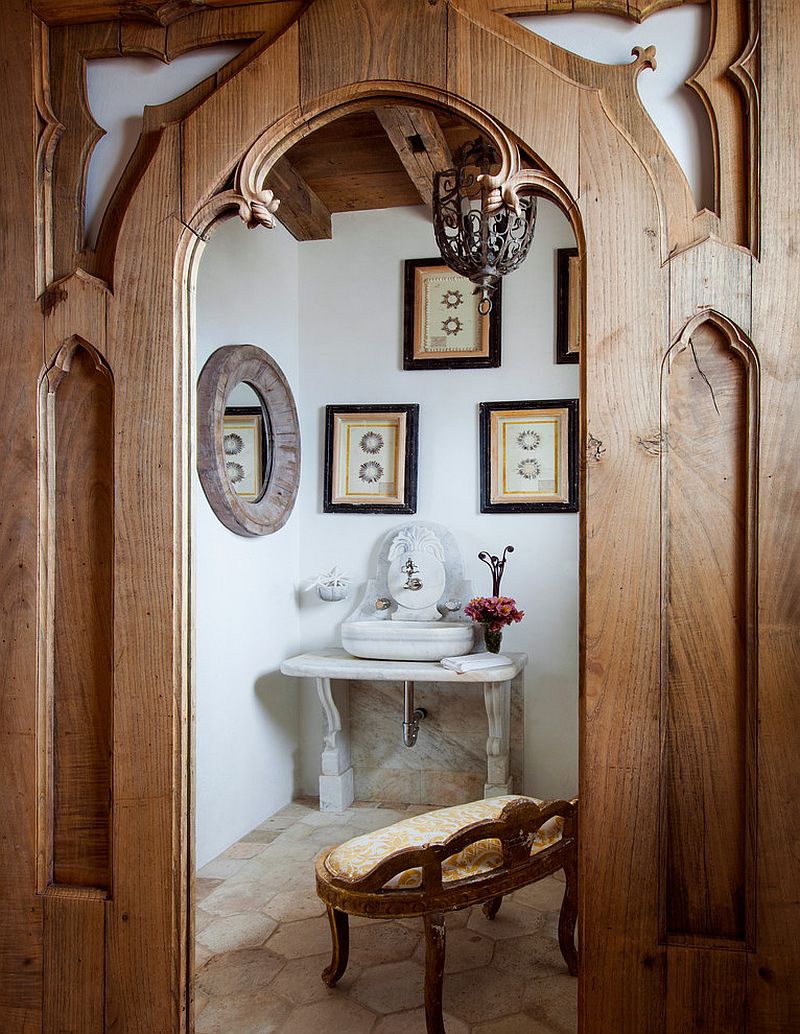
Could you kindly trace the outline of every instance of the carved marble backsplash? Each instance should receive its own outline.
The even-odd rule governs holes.
[[[481,798],[486,777],[486,742],[488,731],[482,684],[476,683],[453,684],[420,682],[415,684],[415,705],[427,710],[415,748],[406,748],[402,741],[403,686],[401,682],[380,682],[365,681],[349,683],[351,750],[356,800],[445,806]],[[522,791],[524,714],[521,687],[516,679],[512,685],[511,710],[511,769],[515,792]]]

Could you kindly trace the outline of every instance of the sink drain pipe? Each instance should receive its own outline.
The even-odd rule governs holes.
[[[427,717],[427,709],[414,707],[414,681],[407,680],[403,682],[404,692],[403,744],[410,749],[416,744],[419,731],[419,722]]]

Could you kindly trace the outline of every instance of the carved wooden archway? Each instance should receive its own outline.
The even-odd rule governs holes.
[[[743,0],[714,2],[713,39],[699,82],[713,123],[717,174],[716,211],[696,213],[684,177],[635,96],[634,78],[655,56],[642,47],[633,66],[609,69],[577,58],[520,29],[480,0],[312,0],[193,11],[189,5],[147,5],[150,22],[119,21],[119,4],[77,0],[71,5],[107,20],[46,31],[22,0],[9,7],[2,100],[5,124],[19,127],[4,146],[6,196],[12,203],[2,264],[10,334],[0,350],[3,430],[17,443],[0,465],[7,538],[2,551],[7,620],[2,689],[4,817],[0,847],[0,1027],[20,1031],[72,1029],[175,1032],[186,1028],[190,997],[187,549],[189,310],[185,286],[199,230],[234,202],[258,222],[262,173],[291,139],[361,99],[381,95],[452,106],[523,141],[548,171],[542,182],[581,226],[587,273],[584,432],[581,748],[582,1032],[790,1032],[800,1011],[796,844],[798,760],[789,731],[800,726],[797,653],[796,466],[785,442],[796,417],[800,257],[791,237],[798,222],[800,28],[788,0],[765,0],[761,17]],[[36,395],[42,367],[74,334],[113,371],[113,738],[108,887],[98,887],[92,873],[53,883],[47,867],[56,803],[45,772],[50,700],[70,708],[85,658],[34,602],[45,558],[37,552]],[[112,203],[95,251],[83,249],[77,208],[94,127],[80,100],[81,55],[163,53],[232,37],[255,40],[235,61],[187,96],[148,112],[143,138]],[[663,358],[699,310],[715,312],[686,335],[708,333],[715,363],[745,362],[717,403],[735,412],[722,426],[705,416],[752,495],[700,494],[694,520],[713,533],[732,569],[704,565],[704,550],[665,552],[665,503],[683,484],[664,442]],[[708,397],[708,384],[690,371],[670,381],[667,431]],[[698,785],[681,795],[673,778],[677,757],[698,757],[717,732],[729,736],[718,765],[691,768]],[[611,9],[637,17],[669,3],[547,1],[544,9]],[[721,642],[741,682],[712,678],[687,686],[685,674],[714,661]],[[61,650],[62,673],[36,701],[37,656]],[[728,590],[731,575],[745,583],[754,624],[746,636]],[[689,581],[696,621],[665,596],[667,566],[671,585]],[[738,416],[760,368],[760,407]],[[712,808],[719,765],[724,766],[725,806]],[[692,719],[692,688],[703,694],[702,723]],[[690,834],[703,841],[695,854],[677,849]],[[754,564],[756,538],[760,580],[741,575]],[[223,187],[237,165],[236,199]],[[54,4],[41,0],[40,13],[55,23]],[[542,10],[540,0],[520,1],[513,9]],[[38,152],[34,148],[34,102],[39,119]],[[702,826],[693,804],[706,804]]]

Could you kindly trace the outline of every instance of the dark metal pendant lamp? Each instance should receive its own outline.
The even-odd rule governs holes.
[[[530,195],[519,198],[517,210],[504,206],[492,212],[488,211],[487,200],[492,189],[488,183],[489,176],[500,164],[494,148],[480,137],[458,148],[454,156],[455,168],[436,173],[434,177],[433,202],[433,219],[435,238],[444,262],[476,285],[475,293],[480,293],[479,311],[485,316],[491,309],[491,296],[501,277],[517,268],[527,254],[533,238],[537,207],[536,197]]]

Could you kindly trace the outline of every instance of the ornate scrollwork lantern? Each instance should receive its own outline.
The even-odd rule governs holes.
[[[493,147],[480,137],[458,148],[454,156],[455,168],[434,174],[433,217],[435,238],[444,261],[453,269],[470,280],[480,295],[479,311],[485,316],[491,311],[491,296],[501,277],[517,268],[527,254],[533,237],[537,207],[536,198],[531,195],[518,198],[516,207],[489,205],[488,200],[492,193],[491,174],[499,166],[499,159]]]

